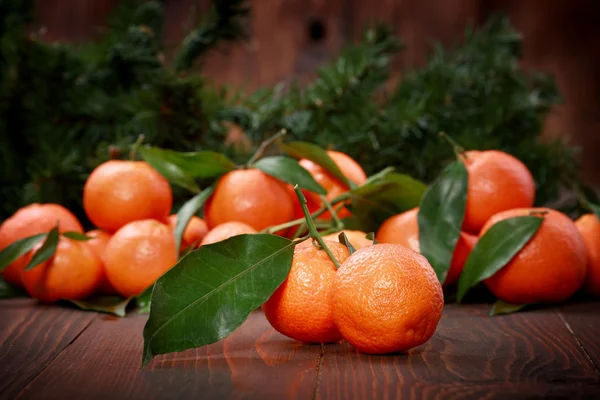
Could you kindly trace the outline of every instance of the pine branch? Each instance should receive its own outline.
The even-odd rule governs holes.
[[[224,41],[233,41],[245,36],[245,31],[243,25],[244,19],[249,13],[249,8],[245,6],[245,0],[215,0],[212,8],[209,14],[199,27],[187,35],[175,60],[175,70],[179,72],[189,70],[197,59],[201,57],[209,50]]]

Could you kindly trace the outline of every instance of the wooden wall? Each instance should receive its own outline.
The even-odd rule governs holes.
[[[391,23],[406,45],[406,49],[395,62],[395,79],[399,78],[404,70],[425,63],[431,43],[437,41],[450,45],[460,40],[467,22],[480,23],[492,12],[501,11],[508,13],[513,23],[524,35],[524,52],[523,67],[553,73],[564,98],[564,104],[556,108],[548,118],[544,134],[548,138],[562,136],[581,147],[582,174],[585,180],[600,188],[600,133],[600,2],[593,0],[384,0],[374,1],[352,0],[250,0],[253,13],[249,26],[250,42],[230,46],[212,55],[204,65],[204,72],[218,82],[253,88],[295,78],[309,79],[319,65],[335,56],[341,47],[358,37],[364,25],[375,20]],[[119,0],[37,0],[38,22],[46,28],[45,40],[83,41],[93,37],[101,30],[102,21]],[[210,0],[165,0],[167,23],[164,38],[167,44],[177,43],[193,25],[195,16],[210,5]]]

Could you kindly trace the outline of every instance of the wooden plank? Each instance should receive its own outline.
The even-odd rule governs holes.
[[[598,389],[600,375],[590,360],[572,336],[555,309],[544,309],[497,317],[488,317],[489,305],[447,305],[436,334],[428,343],[405,354],[373,356],[358,353],[349,345],[345,343],[325,347],[325,356],[319,379],[318,398],[350,399],[355,398],[408,398],[437,397],[441,398],[465,396],[471,398],[488,393],[492,396],[502,397],[509,393],[520,393],[553,395],[563,393],[584,394]]]
[[[96,316],[96,313],[87,313],[55,306],[41,306],[33,299],[10,299],[0,301],[0,398],[12,398],[31,380],[36,376],[87,327]]]
[[[599,371],[600,369],[600,320],[599,313],[600,305],[598,302],[587,301],[583,302],[573,303],[565,305],[560,308],[560,314],[568,328],[587,355]]]
[[[97,318],[78,340],[64,352],[27,387],[21,397],[25,399],[45,399],[54,397],[56,393],[60,393],[60,398],[73,399],[112,399],[131,398],[154,399],[191,398],[215,399],[230,398],[309,398],[313,395],[320,352],[320,346],[303,346],[273,331],[260,311],[252,314],[246,323],[227,339],[207,347],[159,357],[145,369],[141,369],[142,330],[147,317],[136,315],[121,319],[105,316]]]

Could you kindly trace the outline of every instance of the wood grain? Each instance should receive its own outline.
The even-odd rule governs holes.
[[[92,322],[97,313],[86,313],[75,310],[62,308],[55,306],[39,306],[36,301],[29,299],[11,299],[1,301],[0,310],[0,398],[12,398],[21,390],[36,376]]]
[[[214,399],[273,398],[309,398],[313,395],[316,376],[316,368],[320,355],[320,346],[302,346],[274,332],[259,311],[251,315],[244,325],[227,339],[206,347],[159,357],[145,369],[141,369],[142,330],[147,317],[137,315],[122,319],[106,316],[99,317],[72,346],[67,349],[29,385],[19,398],[25,399],[113,399],[130,398],[153,399],[192,398]]]
[[[560,314],[568,328],[576,340],[599,371],[600,369],[600,312],[599,314],[600,307],[597,302],[588,301],[569,304],[560,307]]]
[[[436,334],[428,343],[405,354],[371,356],[358,353],[348,343],[326,346],[324,362],[319,380],[318,397],[346,399],[359,398],[410,398],[435,397],[444,398],[465,396],[469,398],[478,397],[475,393],[497,390],[498,397],[506,393],[504,386],[510,386],[515,393],[522,392],[526,387],[529,394],[563,392],[567,393],[579,387],[582,392],[589,387],[596,387],[600,381],[600,374],[588,357],[572,336],[556,311],[551,308],[492,318],[488,317],[489,305],[461,306],[447,305]]]

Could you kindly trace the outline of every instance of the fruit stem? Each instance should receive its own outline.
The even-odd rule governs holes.
[[[320,235],[312,219],[308,209],[306,199],[298,185],[294,185],[294,190],[300,202],[306,221],[309,232],[313,240],[313,244],[317,242],[319,247],[323,249],[327,254],[336,267],[336,269],[339,269],[340,265],[338,261],[329,249]]]
[[[261,231],[261,233],[270,233],[300,225],[306,221],[304,217],[281,224],[269,227]],[[349,192],[345,192],[331,201],[330,204],[336,204],[348,199],[350,195]],[[322,207],[310,215],[312,218],[316,218],[328,210],[326,207]]]
[[[268,147],[276,141],[287,133],[286,129],[282,129],[267,140],[263,141],[252,157],[249,160],[246,164],[247,168],[248,167],[255,163],[263,154],[267,147]]]
[[[129,157],[130,161],[134,161],[136,156],[137,151],[139,147],[142,143],[144,139],[144,135],[142,134],[140,134],[137,139],[135,143],[133,145],[131,149]]]
[[[320,195],[320,197],[328,211],[329,211],[335,223],[335,228],[343,229],[344,224],[338,216],[336,211],[329,202],[324,195]]]
[[[451,136],[446,133],[442,131],[438,134],[449,142],[458,160],[459,159],[460,160],[465,152],[465,149],[456,142]]]
[[[365,186],[384,177],[388,174],[394,171],[396,169],[393,167],[386,167],[386,168],[369,177],[368,178],[364,183],[359,186]]]

